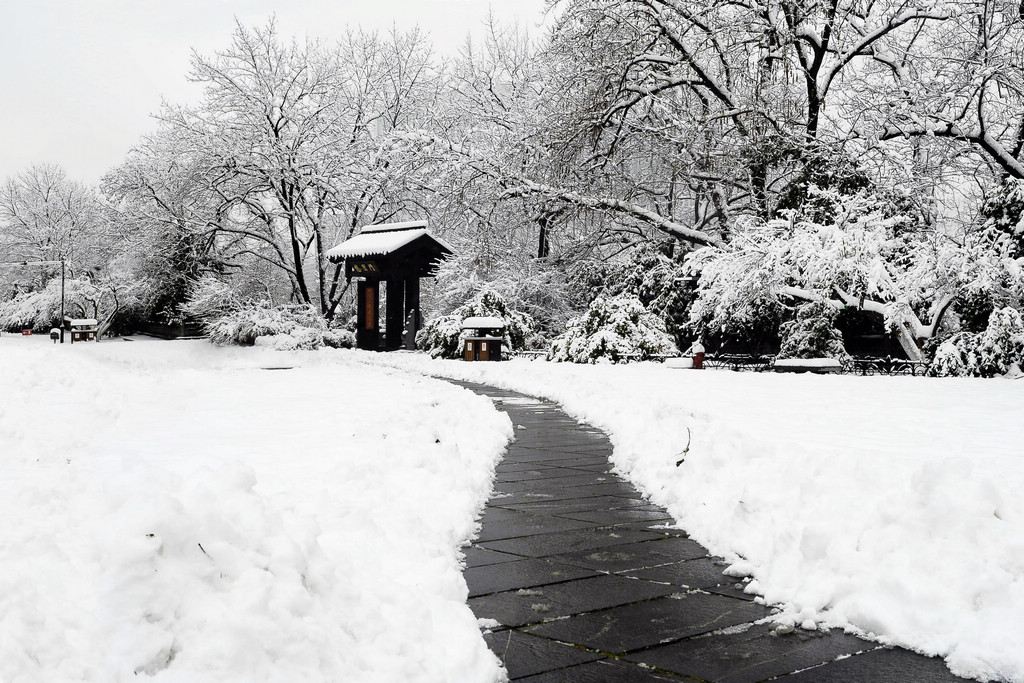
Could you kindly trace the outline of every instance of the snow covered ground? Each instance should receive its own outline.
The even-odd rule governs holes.
[[[55,346],[43,337],[0,336],[0,444],[4,474],[0,483],[0,681],[129,681],[146,674],[158,681],[493,681],[503,677],[498,660],[487,650],[467,602],[457,546],[475,534],[474,515],[487,498],[495,462],[513,432],[508,419],[485,399],[446,383],[367,366],[337,355],[216,348],[204,342],[115,341]]]
[[[659,365],[583,366],[519,360],[500,364],[430,360],[419,354],[360,354],[368,362],[400,366],[415,371],[480,381],[559,401],[569,413],[608,431],[615,447],[614,464],[655,501],[667,507],[681,526],[715,553],[733,559],[732,573],[753,577],[747,589],[784,608],[778,619],[807,626],[846,627],[932,655],[942,655],[955,673],[987,680],[1024,681],[1024,464],[1024,381],[762,374],[669,369]]]

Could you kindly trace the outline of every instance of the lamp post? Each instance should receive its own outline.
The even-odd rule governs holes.
[[[63,258],[57,260],[22,261],[12,262],[0,262],[0,267],[13,266],[34,266],[55,265],[60,264],[61,268],[61,302],[60,325],[60,342],[64,344],[64,326],[65,304],[65,282],[66,260]]]

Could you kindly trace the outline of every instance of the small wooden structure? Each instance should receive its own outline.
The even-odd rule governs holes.
[[[65,318],[65,329],[70,331],[71,341],[72,345],[75,341],[97,341],[98,320],[94,319],[75,319]]]
[[[334,263],[344,263],[345,278],[357,278],[357,317],[356,348],[371,350],[389,350],[414,347],[415,334],[422,326],[420,307],[420,278],[433,276],[440,262],[455,252],[450,246],[429,232],[426,220],[365,226],[359,234],[327,251],[327,258]],[[380,298],[382,282],[385,302],[383,340],[381,333]]]
[[[502,344],[505,327],[505,322],[501,318],[493,317],[471,317],[465,319],[462,324],[462,330],[470,330],[470,336],[465,337],[464,346],[464,360],[469,361],[502,361]]]

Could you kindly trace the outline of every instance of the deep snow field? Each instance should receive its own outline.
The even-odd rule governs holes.
[[[734,562],[730,573],[752,577],[747,589],[782,609],[777,619],[812,627],[840,627],[944,657],[955,672],[975,678],[1024,682],[1024,407],[1024,381],[791,375],[675,370],[654,364],[594,367],[541,362],[471,363],[431,360],[421,354],[219,348],[204,342],[116,341],[58,346],[41,337],[1,336],[0,344],[0,444],[6,464],[0,484],[0,681],[52,680],[128,681],[146,674],[158,681],[296,680],[489,682],[504,676],[467,606],[458,547],[476,532],[474,516],[487,497],[494,466],[513,430],[488,400],[422,374],[463,377],[558,400],[570,413],[609,432],[616,466],[698,540]]]
[[[615,466],[656,502],[667,507],[680,526],[715,553],[734,561],[730,574],[753,577],[747,588],[783,610],[776,619],[809,627],[839,627],[944,658],[955,673],[985,680],[1024,681],[1024,417],[1024,381],[945,378],[827,376],[668,369],[661,365],[587,366],[518,360],[498,364],[431,360],[420,354],[361,354],[367,361],[421,372],[479,381],[558,401],[571,414],[610,433]]]
[[[484,682],[502,679],[501,665],[485,646],[467,600],[458,547],[476,533],[475,515],[487,498],[495,465],[512,433],[510,421],[487,400],[443,382],[368,366],[336,355],[217,348],[205,342],[117,341],[52,345],[46,337],[0,336],[0,451],[4,456],[0,492],[0,676],[1,681],[209,681]]]

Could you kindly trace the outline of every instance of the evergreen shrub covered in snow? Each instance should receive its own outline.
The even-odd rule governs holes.
[[[622,295],[610,298],[597,297],[584,314],[569,321],[565,333],[554,340],[549,348],[548,359],[556,361],[569,361],[579,363],[615,363],[630,360],[646,360],[657,354],[667,354],[678,352],[675,344],[666,331],[664,322],[646,309],[637,297],[630,295]]]
[[[207,320],[205,327],[213,343],[221,345],[254,345],[269,346],[283,350],[310,350],[328,346],[336,348],[352,348],[355,342],[353,333],[347,330],[329,329],[327,322],[315,309],[307,305],[285,305],[273,307],[267,302],[255,302],[241,305],[219,316]]]
[[[780,329],[783,340],[778,358],[827,358],[842,359],[848,355],[843,344],[842,335],[835,325],[837,310],[822,303],[810,303],[797,308],[796,319],[782,324]]]
[[[570,287],[576,300],[577,310],[582,310],[600,296],[610,297],[627,294],[636,296],[648,311],[660,317],[665,323],[666,329],[679,345],[693,334],[689,321],[689,309],[696,295],[695,291],[685,284],[692,274],[683,264],[676,253],[681,246],[671,241],[660,245],[642,244],[631,251],[628,259],[614,263],[597,260],[581,261],[569,272]]]
[[[995,311],[991,314],[987,328],[981,333],[961,332],[948,339],[938,347],[928,372],[933,376],[963,376],[992,377],[1013,372],[1015,364],[1018,372],[1024,364],[1024,321],[1019,311],[1013,308],[1007,307]]]
[[[470,301],[454,310],[451,314],[433,319],[427,322],[417,335],[417,346],[435,358],[457,359],[461,357],[461,351],[466,335],[462,328],[462,323],[466,318],[479,316],[502,318],[506,324],[503,340],[503,348],[510,351],[525,349],[536,330],[535,322],[530,315],[513,309],[506,303],[505,299],[493,290],[485,289],[480,292]]]

